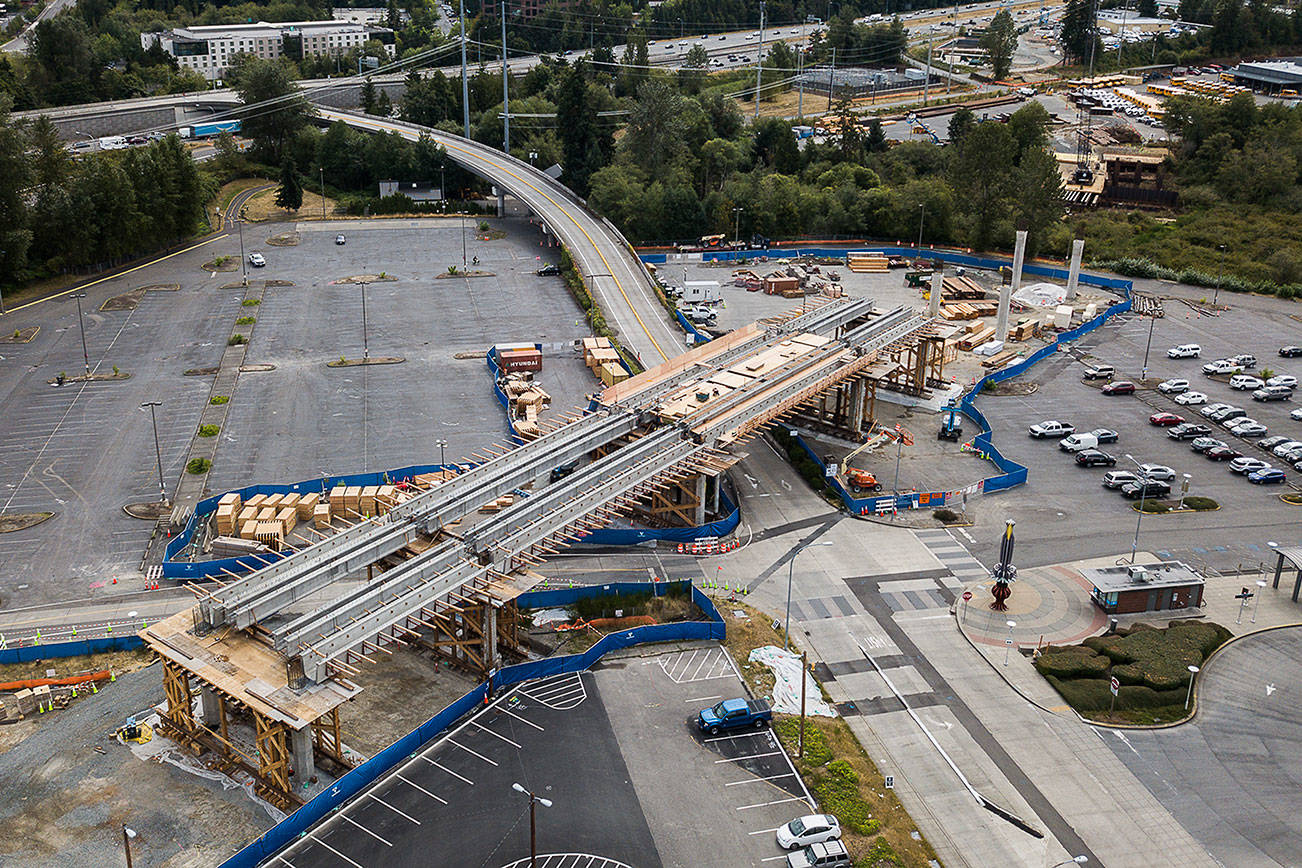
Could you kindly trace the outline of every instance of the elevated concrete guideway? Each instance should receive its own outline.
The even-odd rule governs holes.
[[[327,122],[341,121],[358,129],[387,133],[394,132],[414,142],[425,134],[440,145],[460,165],[521,199],[567,247],[590,290],[604,311],[607,322],[615,326],[618,339],[648,367],[673,358],[682,350],[684,338],[676,326],[672,326],[654,294],[651,277],[621,234],[605,220],[592,213],[571,191],[539,170],[495,148],[433,128],[318,106],[318,117]]]

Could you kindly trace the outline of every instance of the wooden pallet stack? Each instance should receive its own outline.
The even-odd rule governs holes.
[[[942,285],[942,299],[946,301],[955,300],[984,300],[986,292],[981,285],[971,278],[964,275],[954,275],[943,278]]]
[[[967,332],[957,341],[958,349],[970,351],[994,338],[995,328],[985,326],[983,322],[978,322],[969,323]]]
[[[229,492],[220,498],[215,516],[216,529],[218,536],[236,536],[237,530],[237,521],[242,505],[242,500],[240,494],[236,492]]]
[[[889,259],[885,254],[865,251],[852,251],[847,254],[847,267],[851,272],[860,273],[886,273],[889,269]]]

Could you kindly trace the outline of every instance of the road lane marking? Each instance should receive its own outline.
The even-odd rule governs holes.
[[[708,702],[708,701],[720,699],[721,695],[712,695],[703,697],[691,698],[684,700],[684,703],[691,703]]]
[[[309,835],[308,837],[314,842],[319,844],[357,868],[364,868],[364,867],[328,844],[319,838]]]
[[[540,731],[545,731],[545,728],[504,708],[498,710],[512,717],[527,725],[532,727]]]
[[[347,822],[369,835],[375,838],[386,845],[392,847],[392,843],[364,826],[345,814],[341,814],[341,817]]]
[[[751,784],[759,782],[765,782],[794,776],[790,772],[786,773],[764,777],[756,777],[745,780],[728,783],[725,784],[725,787],[731,787],[740,785]]]
[[[470,785],[474,785],[473,781],[450,769],[435,761],[422,756],[420,758],[424,760],[428,763],[461,780]]]
[[[749,832],[748,835],[752,836],[764,834],[773,833],[777,831],[780,827],[775,827],[773,828],[766,829]]]
[[[516,742],[508,738],[497,733],[489,728],[482,725],[475,721],[472,721],[472,725],[481,730],[500,739],[518,749],[522,749],[522,746]]]

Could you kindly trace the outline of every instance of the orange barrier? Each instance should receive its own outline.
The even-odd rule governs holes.
[[[66,686],[80,684],[93,681],[109,680],[111,676],[109,669],[96,672],[62,678],[39,678],[0,683],[0,692],[14,691],[42,686]]]

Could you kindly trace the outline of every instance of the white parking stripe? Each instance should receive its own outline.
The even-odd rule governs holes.
[[[692,698],[684,700],[685,703],[706,702],[713,700],[720,699],[721,695],[714,695],[702,697]]]
[[[447,806],[448,802],[439,796],[429,791],[407,778],[400,774],[394,776],[435,800]]]
[[[759,860],[762,862],[770,862],[787,859],[787,855],[780,855],[778,856],[769,857]]]
[[[522,749],[521,745],[514,741],[506,737],[501,735],[490,729],[476,722],[472,721],[472,725],[481,730],[500,739],[505,742],[519,749]]]
[[[448,743],[465,751],[494,766],[500,765],[494,761],[471,749],[467,748],[451,739],[448,739]]]
[[[282,856],[278,855],[273,857],[291,868],[295,868],[292,863]]]
[[[726,740],[731,740],[756,737],[759,733],[751,732],[725,736],[720,736],[704,739],[704,743],[711,743]]]
[[[474,785],[473,781],[450,769],[438,762],[423,756],[419,757],[428,763],[461,780],[469,785]]]
[[[716,760],[715,764],[744,761],[748,759],[753,759],[779,755],[782,751],[775,751],[768,753],[749,755],[733,758],[728,758]]]
[[[308,837],[316,843],[324,847],[350,864],[356,866],[356,868],[364,868],[364,867],[320,839],[309,835]]]
[[[342,818],[347,822],[390,847],[393,847],[392,843],[354,820],[345,814],[341,814]]]
[[[782,774],[764,777],[756,777],[749,779],[725,784],[725,787],[730,787],[747,784],[776,780],[794,776],[790,773],[784,773]]]
[[[778,800],[739,807],[735,810],[742,811],[757,808],[793,802],[803,802],[804,800],[798,797],[792,797],[786,799]]]
[[[502,713],[506,714],[540,731],[545,731],[545,728],[516,714],[507,709],[503,708],[499,709]]]
[[[748,835],[752,836],[764,834],[772,833],[776,832],[779,827],[775,827],[773,828],[760,830],[749,832]]]
[[[706,654],[703,658],[692,671],[692,675],[690,680],[695,680],[702,670],[707,664],[712,668],[716,657],[712,654]]]
[[[417,825],[421,825],[420,821],[384,801],[369,791],[363,794],[392,811],[404,817]]]

